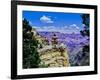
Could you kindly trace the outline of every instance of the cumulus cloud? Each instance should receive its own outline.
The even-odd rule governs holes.
[[[51,18],[47,16],[43,15],[40,19],[41,22],[48,23],[53,23],[53,19],[52,21]]]

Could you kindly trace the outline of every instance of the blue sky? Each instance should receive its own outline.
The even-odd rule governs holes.
[[[82,14],[74,13],[68,13],[54,12],[43,12],[29,11],[23,11],[23,18],[27,19],[32,27],[36,28],[37,31],[56,31],[70,33],[74,32],[77,33],[83,28],[82,19],[80,15]]]

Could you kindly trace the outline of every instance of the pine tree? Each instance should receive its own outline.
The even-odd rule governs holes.
[[[37,51],[38,41],[34,38],[33,40],[32,36],[33,38],[33,32],[31,32],[32,28],[29,23],[25,18],[23,21],[23,68],[36,68],[40,66],[38,66],[40,62],[39,56]]]

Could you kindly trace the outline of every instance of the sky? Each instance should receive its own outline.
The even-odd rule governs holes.
[[[23,18],[27,19],[32,27],[36,28],[37,31],[53,31],[67,33],[74,33],[72,32],[76,33],[80,33],[78,32],[83,29],[82,19],[80,15],[82,14],[76,13],[70,13],[56,12],[43,12],[29,11],[23,11],[23,15],[22,13],[23,19],[25,19]]]

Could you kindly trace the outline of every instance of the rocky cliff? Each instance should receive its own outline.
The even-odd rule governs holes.
[[[56,44],[52,45],[54,44],[49,44],[49,42],[46,37],[44,37],[40,35],[37,33],[35,34],[37,35],[34,35],[37,40],[38,40],[39,44],[37,50],[38,51],[41,62],[40,62],[39,66],[44,68],[45,67],[66,67],[70,66],[68,52],[65,45],[63,44]]]
[[[70,66],[69,62],[69,58],[68,55],[67,50],[60,46],[56,48],[46,46],[44,49],[38,50],[39,52],[40,57],[41,61],[40,66],[43,65],[46,67],[66,67]]]

